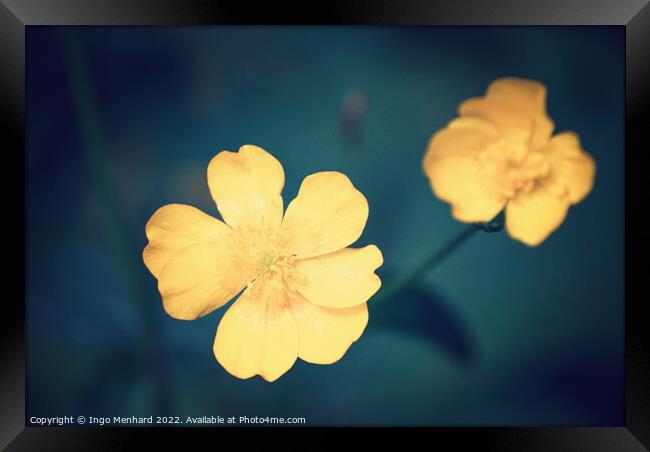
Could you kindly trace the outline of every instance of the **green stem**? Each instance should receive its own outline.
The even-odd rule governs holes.
[[[78,117],[81,142],[85,154],[87,167],[99,202],[105,215],[103,224],[109,244],[109,249],[122,272],[128,292],[127,300],[131,302],[141,315],[141,335],[137,342],[138,349],[136,356],[149,356],[152,362],[148,364],[157,369],[156,376],[159,408],[157,412],[163,413],[167,411],[168,401],[165,389],[166,376],[164,351],[160,344],[158,325],[152,318],[140,280],[143,266],[138,244],[128,226],[128,216],[115,184],[115,177],[112,173],[107,140],[95,101],[95,95],[85,55],[78,36],[64,34],[61,42],[68,68],[73,105]]]
[[[94,100],[95,95],[83,51],[78,42],[76,37],[66,34],[61,38],[67,65],[73,104],[78,121],[81,143],[85,157],[85,161],[93,186],[94,192],[105,215],[103,225],[110,251],[119,263],[119,268],[123,273],[129,293],[128,301],[138,308],[142,307],[143,292],[138,281],[138,270],[136,266],[141,260],[137,248],[137,244],[127,226],[128,217],[116,188],[107,149],[107,142],[100,118]]]
[[[449,256],[478,231],[481,230],[473,224],[466,227],[441,248],[433,252],[428,258],[423,261],[410,272],[401,278],[388,285],[380,292],[378,301],[388,299],[401,291],[407,286],[420,279],[423,275],[437,267]]]

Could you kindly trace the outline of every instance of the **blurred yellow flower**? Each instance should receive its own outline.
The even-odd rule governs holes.
[[[374,271],[384,262],[380,250],[374,245],[358,248],[346,248],[360,237],[368,217],[368,202],[344,174],[336,172],[319,172],[305,178],[295,199],[289,204],[283,218],[283,199],[284,171],[278,160],[260,147],[245,145],[237,152],[222,151],[211,160],[207,171],[209,190],[225,223],[187,205],[173,204],[164,206],[154,213],[145,228],[149,242],[143,253],[144,264],[156,278],[166,312],[176,319],[191,320],[209,313],[225,304],[243,290],[241,296],[228,308],[217,329],[213,350],[217,361],[231,374],[241,379],[260,374],[266,381],[274,381],[291,368],[298,357],[310,363],[329,364],[336,362],[361,335],[368,322],[367,300],[380,288],[381,281]]]
[[[485,97],[468,99],[459,106],[459,116],[432,137],[423,160],[423,168],[437,197],[451,204],[453,217],[462,222],[487,222],[505,208],[506,228],[510,236],[530,246],[538,245],[563,222],[570,205],[580,202],[592,190],[595,174],[595,162],[581,147],[578,135],[572,132],[565,132],[552,136],[554,126],[546,111],[546,88],[539,82],[515,78],[503,78],[493,82],[488,88]]]

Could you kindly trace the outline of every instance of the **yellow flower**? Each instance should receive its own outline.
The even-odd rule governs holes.
[[[165,311],[176,319],[193,320],[221,307],[243,290],[241,295],[226,312],[217,329],[213,350],[217,361],[231,374],[241,379],[260,374],[266,381],[274,381],[291,368],[298,357],[310,363],[329,364],[336,362],[361,335],[368,322],[367,300],[380,288],[381,281],[373,271],[384,263],[380,250],[374,245],[358,248],[346,248],[361,236],[368,217],[368,202],[344,174],[336,172],[319,172],[305,178],[295,199],[289,204],[283,218],[283,199],[284,171],[278,160],[260,147],[245,145],[237,152],[222,151],[211,160],[207,171],[209,190],[225,223],[190,206],[177,204],[166,205],[156,211],[146,225],[146,234],[149,241],[143,253],[144,263],[157,280]]]
[[[595,162],[582,148],[578,136],[572,132],[565,132],[552,136],[554,126],[546,111],[546,88],[539,82],[515,78],[503,78],[493,82],[489,87],[485,97],[468,99],[459,106],[459,116],[432,137],[423,160],[423,168],[437,197],[451,204],[453,217],[462,222],[487,222],[505,208],[507,230],[510,236],[530,246],[538,245],[563,222],[569,207],[580,202],[592,190],[595,174]]]

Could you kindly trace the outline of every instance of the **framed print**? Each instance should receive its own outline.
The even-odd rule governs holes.
[[[649,5],[641,0],[613,4],[544,2],[411,2],[399,6],[350,2],[329,8],[284,11],[271,7],[248,11],[232,4],[201,2],[54,2],[2,0],[2,119],[6,126],[8,241],[25,243],[18,260],[25,276],[6,279],[23,287],[23,298],[7,296],[3,324],[2,446],[10,450],[120,449],[137,437],[206,435],[233,427],[285,429],[396,428],[425,430],[434,437],[493,450],[644,450],[650,445],[647,329],[648,309],[641,291],[642,134],[647,123]]]

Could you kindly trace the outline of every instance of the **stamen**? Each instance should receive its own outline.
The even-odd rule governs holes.
[[[236,265],[248,274],[253,276],[247,286],[248,290],[255,290],[255,297],[263,296],[272,299],[283,300],[292,294],[299,279],[295,266],[295,257],[285,250],[282,241],[282,235],[275,228],[259,227],[239,227],[235,232],[235,236],[233,254],[236,260]],[[275,293],[275,296],[270,296],[270,293]]]

